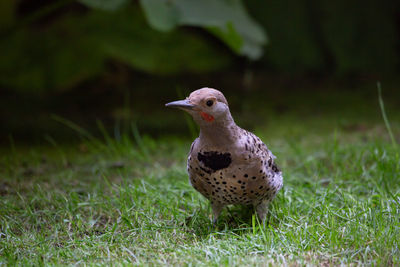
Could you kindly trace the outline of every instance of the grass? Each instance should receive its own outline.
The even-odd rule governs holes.
[[[266,125],[260,125],[254,130],[267,144],[278,158],[278,162],[284,172],[284,187],[271,206],[268,225],[264,228],[260,226],[253,215],[240,207],[232,207],[224,211],[215,229],[211,225],[209,203],[189,185],[185,165],[190,140],[186,138],[167,137],[156,140],[141,135],[134,126],[131,137],[124,135],[117,140],[104,133],[103,142],[91,136],[77,144],[59,144],[49,136],[45,145],[32,147],[20,146],[13,140],[11,148],[2,148],[0,163],[0,265],[131,265],[189,265],[198,266],[283,265],[359,265],[400,266],[400,164],[398,160],[398,148],[392,144],[382,121],[353,119],[342,120],[339,111],[335,118],[315,117],[299,120],[295,115],[287,114]],[[399,132],[399,125],[393,121],[392,129],[394,136]]]

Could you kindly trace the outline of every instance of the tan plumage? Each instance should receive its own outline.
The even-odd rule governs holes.
[[[260,219],[264,222],[269,204],[283,185],[282,173],[275,164],[273,155],[262,141],[252,133],[238,127],[235,123],[230,113],[227,100],[220,91],[210,88],[202,88],[191,93],[187,99],[168,103],[166,106],[177,107],[189,112],[200,127],[200,136],[192,143],[187,162],[189,177],[192,186],[204,196],[211,201],[215,222],[223,207],[230,204],[252,204],[255,208]]]

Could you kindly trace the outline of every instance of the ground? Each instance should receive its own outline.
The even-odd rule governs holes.
[[[47,136],[45,145],[26,146],[10,139],[10,144],[0,149],[0,265],[78,264],[153,265],[239,266],[243,265],[272,266],[280,264],[325,266],[343,264],[360,265],[396,266],[400,264],[400,183],[399,120],[399,112],[389,107],[387,111],[395,139],[391,141],[379,107],[377,97],[368,100],[351,102],[358,97],[353,94],[340,104],[327,102],[314,109],[301,111],[297,108],[265,114],[250,104],[244,104],[236,120],[242,125],[251,117],[253,131],[264,141],[277,157],[277,162],[284,173],[284,187],[272,204],[266,227],[260,226],[253,212],[241,207],[231,207],[223,212],[216,227],[211,224],[211,211],[209,203],[189,185],[185,162],[192,138],[165,135],[154,139],[135,129],[119,138],[109,137],[106,133],[101,139],[77,130],[82,142],[66,144]],[[169,116],[183,118],[179,112],[168,111]]]

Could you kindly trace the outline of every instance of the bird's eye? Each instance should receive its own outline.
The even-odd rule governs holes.
[[[213,100],[208,100],[206,103],[207,106],[211,107],[213,104],[214,103]]]

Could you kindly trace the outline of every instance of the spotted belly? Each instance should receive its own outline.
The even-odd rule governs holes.
[[[206,167],[201,160],[189,158],[188,161],[188,170],[191,185],[199,192],[208,199],[213,202],[219,202],[223,204],[251,204],[256,205],[266,198],[272,200],[281,187],[281,183],[278,176],[271,172],[270,173],[253,169],[246,169],[246,166],[237,165],[215,170]]]

